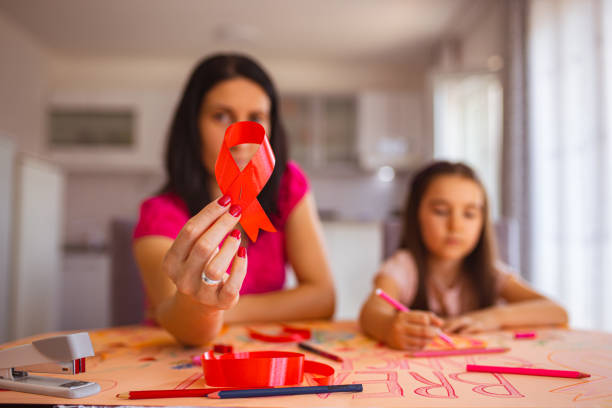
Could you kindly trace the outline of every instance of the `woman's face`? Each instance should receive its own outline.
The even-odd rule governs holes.
[[[427,188],[419,206],[419,223],[424,243],[430,254],[439,259],[459,261],[472,252],[478,242],[484,223],[484,211],[485,197],[482,188],[474,181],[465,177],[454,175],[443,175],[435,178]]]
[[[267,136],[270,128],[270,116],[271,102],[263,88],[253,81],[241,77],[237,77],[220,82],[208,91],[204,98],[201,109],[199,123],[203,149],[202,156],[203,164],[210,174],[214,174],[215,162],[221,147],[225,132],[228,126],[237,121],[254,121],[260,123],[266,131]],[[245,167],[258,148],[258,144],[243,144],[230,148],[231,153],[241,170]]]

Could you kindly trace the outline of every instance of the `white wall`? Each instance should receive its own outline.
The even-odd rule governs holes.
[[[259,60],[273,78],[280,92],[298,92],[327,93],[352,92],[365,89],[422,89],[427,61],[418,61],[408,66],[384,64],[378,62],[354,64],[349,62],[303,61],[266,58]],[[88,57],[76,58],[53,56],[50,65],[50,84],[53,91],[84,89],[180,89],[198,60],[175,58],[156,59],[116,57],[112,58],[98,58]]]
[[[40,152],[44,143],[44,115],[46,106],[45,101],[47,85],[47,54],[29,35],[0,12],[0,48],[2,55],[0,66],[0,131],[14,140],[17,150],[36,153]]]

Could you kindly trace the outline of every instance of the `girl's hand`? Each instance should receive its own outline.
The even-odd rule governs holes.
[[[443,329],[447,332],[451,333],[470,334],[488,331],[493,331],[501,329],[501,326],[498,319],[493,311],[482,311],[465,314],[454,318],[448,319],[445,323]]]
[[[437,336],[440,327],[444,322],[432,312],[413,311],[407,312],[397,312],[387,333],[385,343],[392,348],[404,350],[418,350],[422,349]]]
[[[178,295],[190,297],[204,307],[214,311],[229,309],[237,303],[241,286],[246,274],[247,267],[246,250],[240,247],[240,231],[233,229],[239,220],[241,211],[239,206],[230,205],[230,197],[224,196],[218,200],[210,203],[185,224],[163,259],[162,269],[176,285]],[[231,262],[231,274],[228,278],[226,272]],[[227,238],[219,250],[219,245],[227,235]]]

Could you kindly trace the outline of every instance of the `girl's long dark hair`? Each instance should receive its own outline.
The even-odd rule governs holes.
[[[401,238],[399,247],[408,250],[414,258],[418,271],[418,286],[416,295],[411,308],[423,310],[428,310],[428,298],[426,289],[427,255],[427,250],[423,239],[418,216],[420,206],[425,192],[434,179],[440,176],[451,175],[460,176],[473,181],[478,184],[484,193],[483,220],[483,227],[477,244],[471,253],[466,256],[462,266],[476,291],[478,299],[478,308],[484,308],[492,305],[496,298],[495,288],[496,282],[495,264],[496,254],[496,247],[489,212],[488,199],[483,185],[473,170],[468,166],[462,163],[454,163],[446,161],[438,161],[429,165],[417,173],[413,179],[404,211],[403,218],[403,234]]]
[[[239,77],[249,79],[261,86],[269,98],[271,106],[270,117],[269,141],[276,157],[276,163],[273,173],[258,197],[259,202],[268,215],[275,214],[277,210],[277,199],[281,178],[285,170],[288,156],[285,132],[280,117],[278,96],[272,80],[259,64],[247,56],[235,54],[219,54],[204,59],[196,66],[187,82],[171,122],[165,156],[165,164],[167,179],[160,193],[173,192],[183,199],[191,216],[195,215],[204,206],[212,200],[209,190],[209,181],[211,176],[202,162],[202,144],[199,126],[199,120],[202,103],[207,92],[221,81]],[[274,222],[275,217],[269,217]]]

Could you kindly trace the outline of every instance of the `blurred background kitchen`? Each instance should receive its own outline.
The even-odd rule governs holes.
[[[137,297],[138,287],[126,287],[125,254],[131,251],[129,237],[113,226],[129,225],[136,220],[140,202],[159,188],[164,178],[162,158],[169,120],[189,70],[202,56],[219,51],[243,51],[261,61],[273,78],[282,96],[282,108],[290,141],[290,155],[307,171],[323,221],[328,251],[338,290],[337,319],[355,319],[388,243],[387,228],[401,210],[411,172],[434,157],[465,161],[476,167],[488,189],[504,257],[527,281],[568,308],[572,327],[612,331],[612,143],[612,0],[312,0],[308,1],[142,0],[0,0],[0,342],[40,332],[104,327],[120,323],[112,300]]]

